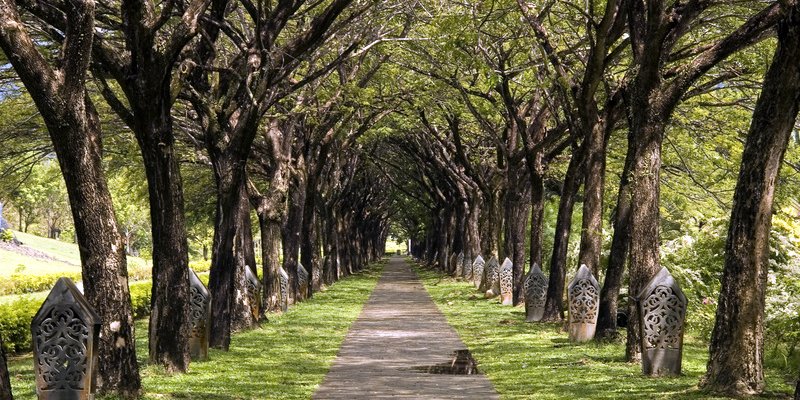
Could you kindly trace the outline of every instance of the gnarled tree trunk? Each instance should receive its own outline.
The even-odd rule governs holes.
[[[554,243],[549,272],[549,280],[544,312],[542,321],[554,322],[563,320],[563,300],[565,284],[567,256],[575,199],[583,177],[583,164],[582,149],[574,152],[570,161],[562,187],[556,223]]]
[[[743,152],[739,176],[735,191],[725,251],[725,262],[717,311],[710,347],[710,356],[703,386],[714,391],[736,396],[749,395],[761,392],[764,386],[763,365],[763,324],[769,260],[769,240],[776,182],[798,111],[800,87],[800,39],[800,7],[793,5],[788,16],[778,24],[778,46],[773,60],[764,80],[761,93],[755,107],[750,128]]]
[[[90,58],[94,25],[94,1],[76,1],[64,12],[67,22],[59,69],[53,69],[39,52],[20,19],[13,2],[0,0],[0,45],[33,99],[44,120],[54,147],[67,189],[82,263],[82,277],[86,298],[101,318],[98,352],[99,365],[97,380],[99,393],[114,393],[125,398],[137,397],[141,388],[133,331],[133,322],[127,275],[127,267],[124,244],[116,222],[111,196],[107,186],[102,166],[101,126],[97,112],[86,93],[85,76]],[[8,377],[0,376],[3,386],[7,386]],[[6,376],[5,356],[0,362]]]

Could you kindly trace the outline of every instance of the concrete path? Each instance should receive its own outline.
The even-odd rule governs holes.
[[[402,258],[392,257],[358,319],[353,324],[330,371],[313,397],[315,399],[378,399],[393,398],[416,399],[499,399],[498,395],[489,380],[483,375],[432,374],[414,371],[413,367],[424,367],[453,362],[452,352],[467,348],[438,309],[411,268]]]

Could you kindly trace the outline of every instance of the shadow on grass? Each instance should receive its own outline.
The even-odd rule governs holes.
[[[705,370],[707,359],[707,345],[687,335],[683,358],[683,376],[669,378],[652,378],[642,375],[640,365],[625,362],[624,342],[571,344],[561,323],[522,323],[523,313],[514,308],[500,306],[496,300],[476,300],[470,296],[477,292],[466,284],[445,278],[435,287],[429,284],[441,280],[436,272],[416,270],[437,305],[480,363],[481,370],[492,382],[503,399],[724,399],[712,396],[700,390],[697,385]],[[788,399],[793,388],[788,385],[779,371],[767,370],[767,384],[769,392],[759,398]]]

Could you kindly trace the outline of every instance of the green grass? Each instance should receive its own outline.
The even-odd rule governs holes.
[[[236,334],[233,338],[229,352],[210,349],[210,361],[192,363],[189,373],[170,375],[157,366],[144,364],[147,354],[147,320],[141,320],[136,322],[137,350],[141,365],[145,399],[181,398],[186,399],[308,399],[323,380],[352,322],[356,319],[380,276],[383,264],[375,264],[369,270],[336,283],[323,292],[315,293],[312,299],[294,306],[284,315],[268,315],[269,321],[254,329]],[[35,399],[31,354],[12,358],[9,363],[15,399]]]
[[[40,275],[54,273],[66,273],[80,272],[81,268],[79,262],[74,265],[63,262],[51,260],[45,260],[28,256],[11,251],[0,249],[0,278],[6,279],[16,272],[27,274],[36,274]]]
[[[17,238],[25,245],[39,250],[59,259],[79,266],[81,262],[77,244],[38,236],[30,234],[14,231]]]
[[[675,378],[652,378],[643,376],[639,365],[630,364],[624,361],[624,343],[591,343],[576,345],[570,344],[562,324],[542,323],[524,323],[524,309],[520,307],[502,307],[497,299],[486,300],[468,283],[440,277],[438,273],[417,268],[417,272],[437,305],[468,347],[478,362],[479,369],[488,376],[503,399],[534,398],[539,399],[720,399],[698,390],[697,385],[706,368],[708,346],[687,335],[682,364],[683,375]],[[787,384],[797,377],[785,376],[778,370],[767,370],[768,392],[763,398],[789,398],[793,388]]]

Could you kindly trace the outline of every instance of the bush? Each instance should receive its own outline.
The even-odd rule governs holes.
[[[211,267],[211,261],[209,260],[198,260],[194,261],[190,261],[189,263],[189,267],[197,273],[200,274],[201,272],[205,272],[210,271]]]
[[[15,272],[7,279],[0,281],[0,295],[26,294],[31,293],[50,290],[58,279],[63,276],[71,279],[74,281],[81,281],[81,273],[61,273],[38,275],[32,275]]]
[[[0,336],[2,336],[4,346],[8,352],[13,353],[28,351],[31,349],[31,338],[30,325],[33,317],[36,313],[41,305],[39,301],[26,297],[22,297],[14,302],[0,305]]]
[[[31,350],[31,340],[30,323],[43,302],[26,297],[22,297],[12,303],[0,304],[0,333],[7,351],[11,353],[27,352]],[[152,281],[144,281],[134,282],[129,285],[130,291],[133,319],[143,318],[149,315],[151,299]],[[203,283],[208,285],[209,272],[202,272],[197,275]]]
[[[0,230],[0,241],[8,243],[13,241],[14,240],[14,236],[13,232],[9,229],[4,229],[6,230]]]

